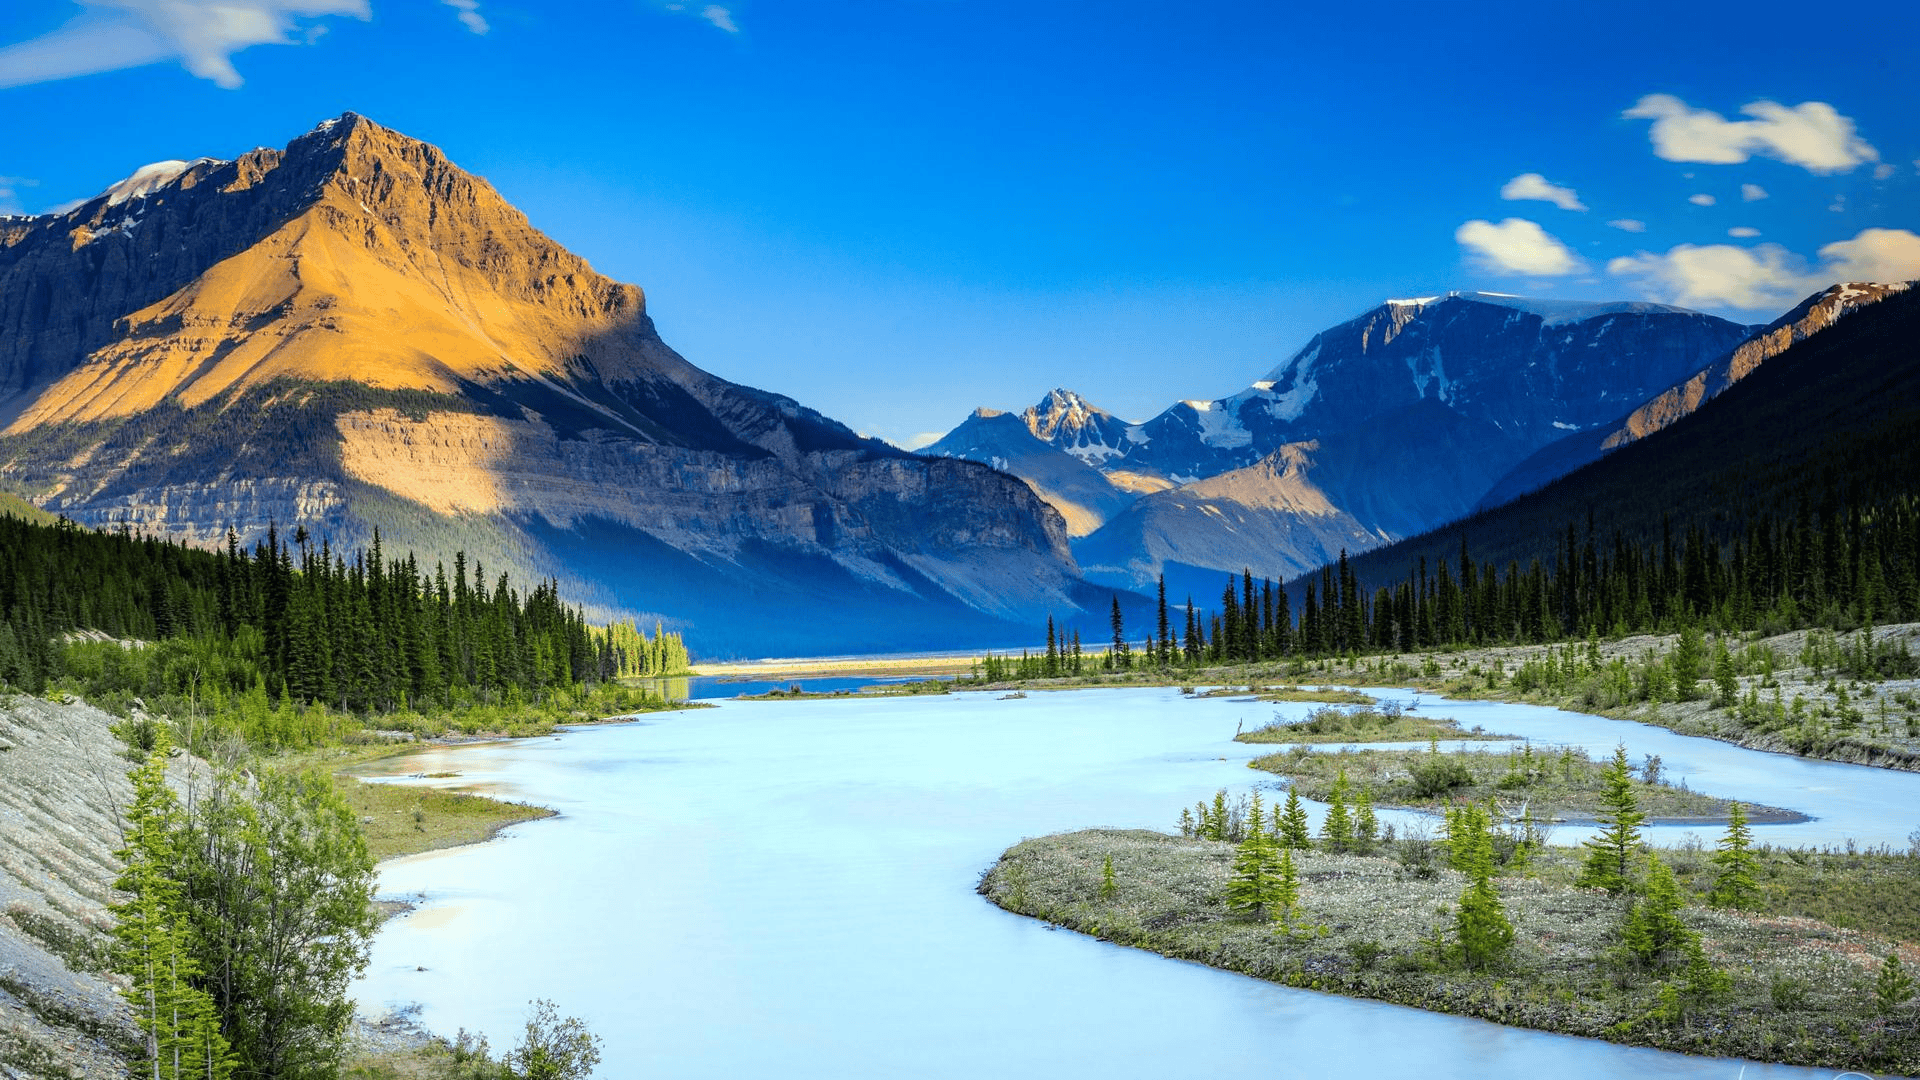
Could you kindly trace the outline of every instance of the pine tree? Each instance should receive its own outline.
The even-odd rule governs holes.
[[[1117,885],[1112,858],[1109,854],[1104,857],[1102,872],[1102,879],[1100,894],[1102,899],[1110,900],[1117,896]]]
[[[1372,849],[1378,837],[1378,827],[1374,809],[1370,785],[1363,788],[1358,798],[1354,818],[1354,841],[1356,850],[1364,854]]]
[[[1327,851],[1334,853],[1344,853],[1353,846],[1354,834],[1353,823],[1347,804],[1349,783],[1343,765],[1339,770],[1329,798],[1329,808],[1323,819],[1321,834],[1322,844]]]
[[[1483,970],[1499,963],[1509,953],[1515,933],[1492,881],[1494,865],[1489,815],[1485,809],[1469,804],[1450,819],[1449,858],[1470,880],[1455,909],[1455,933],[1461,960],[1470,969]]]
[[[1305,809],[1296,790],[1289,788],[1283,811],[1278,814],[1275,829],[1275,839],[1282,848],[1304,850],[1310,849],[1312,845],[1310,829]]]
[[[1905,970],[1896,950],[1886,956],[1877,978],[1875,987],[1877,1002],[1883,1012],[1890,1012],[1914,996],[1916,982]]]
[[[1269,909],[1277,894],[1278,882],[1275,876],[1277,853],[1274,843],[1264,832],[1249,829],[1237,849],[1226,891],[1229,909],[1252,912],[1259,916]]]
[[[1708,902],[1715,907],[1749,908],[1759,899],[1759,889],[1754,877],[1758,859],[1750,850],[1751,834],[1744,808],[1739,801],[1730,804],[1728,826],[1716,852],[1711,858],[1718,868],[1714,881],[1708,896]]]
[[[179,807],[164,778],[170,744],[163,726],[145,763],[130,773],[135,795],[126,813],[126,847],[119,852],[125,868],[115,886],[130,895],[125,902],[113,905],[116,969],[131,979],[123,991],[144,1037],[137,1072],[161,1080],[201,1077],[226,1080],[234,1064],[208,995],[194,984],[201,971],[194,959],[189,923],[182,907],[180,889],[170,872],[179,859],[178,836],[182,824]]]
[[[1292,919],[1298,907],[1300,889],[1291,847],[1281,847],[1277,870],[1268,908],[1274,918],[1283,928],[1290,932]]]
[[[1683,904],[1681,893],[1671,871],[1655,851],[1646,854],[1646,878],[1639,898],[1628,910],[1622,929],[1622,939],[1628,954],[1641,965],[1656,970],[1664,970],[1675,965],[1677,956],[1686,954],[1698,944],[1697,934],[1681,921],[1678,914]]]
[[[1732,708],[1737,698],[1739,686],[1734,673],[1733,663],[1724,636],[1716,639],[1717,643],[1713,669],[1713,675],[1716,691],[1714,705],[1719,708]]]
[[[1641,843],[1639,828],[1646,819],[1638,808],[1624,744],[1618,744],[1612,760],[1603,773],[1602,810],[1598,817],[1604,827],[1599,834],[1584,843],[1588,850],[1582,872],[1575,884],[1585,887],[1602,887],[1616,895],[1626,891],[1630,883],[1631,860]]]

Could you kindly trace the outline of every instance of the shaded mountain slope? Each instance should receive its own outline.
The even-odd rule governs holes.
[[[1602,543],[1615,533],[1639,546],[1698,525],[1712,538],[1731,539],[1764,514],[1778,520],[1814,517],[1843,505],[1859,509],[1915,498],[1920,455],[1920,291],[1907,290],[1866,308],[1779,353],[1689,416],[1503,506],[1355,559],[1354,570],[1369,584],[1402,579],[1418,559],[1456,558],[1463,532],[1475,562],[1547,561],[1570,525],[1583,532],[1590,519]]]
[[[1566,437],[1540,449],[1499,480],[1479,501],[1479,508],[1496,507],[1594,460],[1605,453],[1675,423],[1785,349],[1858,310],[1907,289],[1909,284],[1841,283],[1817,293],[1765,327],[1727,354],[1653,397],[1619,419]]]

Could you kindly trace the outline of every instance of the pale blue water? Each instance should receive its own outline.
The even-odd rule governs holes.
[[[1447,1078],[1613,1076],[1737,1078],[1742,1063],[1660,1054],[1287,988],[1088,939],[999,911],[972,892],[979,873],[1021,837],[1098,825],[1167,829],[1198,797],[1268,779],[1243,765],[1263,749],[1230,742],[1237,722],[1258,727],[1280,706],[1151,689],[1035,693],[1016,701],[980,693],[848,701],[738,702],[542,739],[441,749],[398,766],[409,772],[459,771],[458,781],[559,809],[561,817],[517,827],[496,843],[399,860],[382,868],[383,894],[424,894],[423,907],[383,929],[357,995],[371,1009],[414,1004],[433,1031],[483,1030],[498,1048],[511,1045],[531,997],[550,997],[606,1037],[602,1077],[1200,1078],[1253,1069],[1277,1075]],[[1420,709],[1546,741],[1577,741],[1603,754],[1623,737],[1636,758],[1653,751],[1697,788],[1812,812],[1817,821],[1759,830],[1777,844],[1854,839],[1903,847],[1920,803],[1920,776],[1794,761],[1643,727],[1519,706],[1423,702]],[[1828,1077],[1830,1072],[1744,1065],[1747,1078]]]

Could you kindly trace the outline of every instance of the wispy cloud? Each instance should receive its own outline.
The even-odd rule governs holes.
[[[1703,206],[1714,206],[1717,200],[1713,195],[1701,193],[1689,196],[1688,201],[1696,205]]]
[[[1632,233],[1644,233],[1647,227],[1645,222],[1635,219],[1622,219],[1609,220],[1606,224],[1610,227]]]
[[[0,216],[21,214],[25,211],[18,197],[18,188],[37,186],[38,181],[31,178],[0,176]]]
[[[32,84],[174,60],[196,76],[226,88],[238,88],[244,81],[230,60],[234,54],[255,45],[298,43],[302,20],[330,16],[371,17],[366,0],[80,0],[85,12],[66,26],[35,39],[0,48],[0,87]]]
[[[1682,306],[1721,307],[1754,310],[1784,307],[1823,287],[1841,281],[1898,281],[1920,277],[1920,236],[1903,229],[1869,228],[1849,240],[1831,243],[1819,248],[1817,266],[1777,244],[1763,244],[1748,248],[1728,244],[1676,246],[1663,254],[1643,252],[1609,261],[1607,271],[1614,276],[1635,280],[1659,298]]]
[[[1550,202],[1564,210],[1585,212],[1588,208],[1580,201],[1574,189],[1550,183],[1541,173],[1526,173],[1515,177],[1502,187],[1500,193],[1502,199],[1512,201],[1533,200]]]
[[[1873,174],[1874,180],[1885,180],[1891,178],[1897,170],[1893,164],[1889,163],[1881,163],[1875,167]]]
[[[444,5],[456,9],[458,19],[468,30],[477,35],[484,35],[489,32],[490,27],[484,16],[480,14],[478,0],[440,0]]]
[[[694,15],[704,20],[716,28],[728,34],[738,34],[740,29],[730,8],[715,4],[700,6],[675,0],[669,0],[661,5],[666,10]]]
[[[1742,200],[1748,202],[1763,200],[1769,198],[1769,193],[1760,185],[1752,183],[1743,183],[1741,188]]]
[[[1469,252],[1471,260],[1485,271],[1506,275],[1563,276],[1580,272],[1586,265],[1563,243],[1529,219],[1508,218],[1497,225],[1486,220],[1470,220],[1456,230],[1456,241]]]
[[[1627,119],[1652,119],[1650,134],[1656,156],[1672,161],[1730,164],[1746,162],[1755,154],[1772,157],[1821,174],[1848,171],[1861,164],[1880,160],[1878,150],[1856,135],[1854,122],[1825,102],[1805,102],[1793,108],[1762,99],[1742,107],[1741,112],[1751,119],[1731,121],[1710,110],[1691,108],[1678,98],[1667,94],[1648,94],[1621,115]]]
[[[1743,226],[1728,228],[1728,235],[1731,237],[1744,239],[1758,237],[1762,232],[1758,229],[1753,227]]]

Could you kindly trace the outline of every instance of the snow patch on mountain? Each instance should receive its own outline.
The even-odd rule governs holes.
[[[107,197],[109,206],[117,206],[130,200],[145,197],[171,183],[190,168],[203,163],[225,164],[214,159],[202,157],[192,161],[170,160],[152,163],[141,167],[128,177],[108,187],[102,194]]]
[[[1446,299],[1485,303],[1509,308],[1519,312],[1540,316],[1545,327],[1583,321],[1613,314],[1693,314],[1689,309],[1641,301],[1619,301],[1603,302],[1531,298],[1492,292],[1457,291],[1448,293]]]

